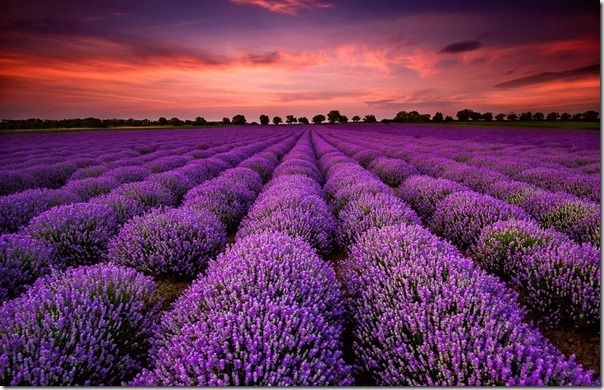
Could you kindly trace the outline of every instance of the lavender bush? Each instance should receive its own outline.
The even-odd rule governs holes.
[[[220,221],[212,214],[204,210],[196,211],[179,209],[161,210],[157,209],[143,216],[134,218],[126,224],[109,244],[109,259],[118,264],[131,267],[148,275],[160,278],[187,279],[192,279],[203,269],[209,260],[217,255],[226,243],[226,232]]]
[[[98,265],[74,268],[39,279],[24,295],[0,306],[0,382],[10,386],[25,385],[34,386],[117,385],[135,375],[146,363],[146,355],[157,318],[154,302],[155,285],[152,280],[131,269],[108,265]]]

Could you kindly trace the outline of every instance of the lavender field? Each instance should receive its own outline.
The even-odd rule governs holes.
[[[0,135],[0,385],[134,385],[141,386],[256,385],[425,385],[600,386],[600,134],[596,131],[540,129],[491,129],[421,125],[341,124],[337,125],[257,126],[170,130],[94,131]]]

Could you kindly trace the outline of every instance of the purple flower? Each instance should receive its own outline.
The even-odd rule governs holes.
[[[184,175],[175,171],[170,171],[153,174],[148,177],[146,181],[157,183],[168,189],[175,201],[175,204],[180,204],[185,194],[194,186],[190,179]]]
[[[32,218],[49,209],[55,206],[64,205],[74,203],[81,201],[78,195],[62,189],[33,189],[14,194],[0,197],[0,232],[15,232],[21,227],[27,224]]]
[[[536,330],[522,322],[524,313],[515,303],[516,295],[498,280],[480,270],[469,260],[464,258],[448,243],[431,235],[429,231],[416,225],[398,225],[370,230],[354,244],[343,270],[343,281],[349,296],[346,300],[352,328],[353,348],[359,374],[370,377],[377,385],[454,386],[458,385],[489,386],[597,385],[592,372],[586,371],[571,360],[567,360]]]
[[[110,177],[95,177],[91,178],[88,178],[69,181],[63,188],[78,195],[82,200],[87,201],[92,198],[109,192],[120,185],[118,181]]]
[[[569,324],[576,327],[592,326],[600,323],[600,250],[588,244],[565,243],[555,246],[548,246],[522,257],[522,265],[512,274],[514,285],[522,286],[522,290],[526,297],[527,302],[531,302],[545,326],[555,326],[560,323]]]
[[[417,212],[424,220],[428,220],[432,215],[436,209],[437,204],[448,195],[455,192],[468,191],[468,188],[460,184],[447,179],[438,179],[427,176],[419,175],[410,177],[401,184],[396,193]]]
[[[138,166],[120,166],[107,171],[102,176],[113,178],[121,183],[128,183],[141,181],[145,179],[150,173],[148,169]]]
[[[0,382],[11,386],[26,385],[30,386],[119,385],[122,381],[129,380],[145,365],[151,336],[157,320],[157,312],[154,304],[155,285],[152,280],[131,269],[108,265],[98,265],[72,268],[63,273],[54,273],[40,279],[23,295],[0,306]]]
[[[380,157],[375,159],[369,164],[368,169],[376,175],[387,184],[394,187],[399,186],[404,180],[413,175],[417,175],[418,171],[412,166],[400,159],[396,159],[383,157]]]
[[[413,224],[419,224],[420,220],[413,210],[397,197],[393,195],[380,193],[376,194],[366,193],[350,201],[342,210],[339,215],[339,226],[337,236],[338,243],[343,247],[347,247],[353,243],[365,232],[371,228],[377,228],[404,223]]]
[[[508,281],[521,265],[521,257],[545,247],[559,245],[568,240],[566,236],[551,229],[543,230],[536,223],[529,221],[513,220],[500,221],[486,227],[480,232],[480,236],[476,243],[471,249],[473,259],[484,269],[490,273],[497,275]]]
[[[226,232],[220,221],[212,214],[203,210],[199,211],[178,209],[162,210],[157,209],[141,217],[136,217],[124,225],[117,236],[109,243],[109,259],[118,264],[134,268],[148,275],[163,278],[181,278],[192,279],[203,269],[209,260],[217,255],[226,243]]]
[[[93,264],[103,260],[106,256],[107,243],[112,236],[117,233],[118,223],[115,213],[110,207],[102,204],[88,203],[77,203],[70,205],[59,206],[49,210],[32,219],[25,231],[33,237],[44,241],[53,248],[59,261],[69,266],[76,265]]]
[[[54,266],[56,266],[52,249],[42,241],[25,235],[11,234],[0,235],[0,302],[17,296],[39,277],[49,273]]]
[[[342,300],[333,269],[319,258],[306,242],[278,233],[266,233],[248,237],[238,242],[216,260],[211,262],[206,274],[196,281],[163,317],[161,337],[158,341],[159,348],[155,350],[152,369],[143,372],[132,384],[141,385],[351,385],[350,371],[342,359],[341,343],[342,317]]]
[[[461,248],[466,249],[476,242],[482,229],[487,226],[496,222],[511,219],[530,220],[531,218],[521,209],[486,195],[465,191],[450,194],[437,204],[437,208],[432,217],[431,222],[432,229],[439,235],[448,239]]]

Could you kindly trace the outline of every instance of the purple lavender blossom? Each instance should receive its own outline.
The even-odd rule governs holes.
[[[25,235],[13,234],[0,235],[0,302],[17,296],[24,291],[27,286],[31,284],[39,277],[49,273],[54,266],[59,266],[54,260],[52,248],[42,241]]]
[[[23,295],[0,306],[0,383],[11,386],[24,385],[35,386],[118,385],[123,381],[130,380],[146,363],[150,338],[155,328],[157,317],[154,301],[155,285],[152,280],[131,269],[108,265],[98,265],[72,268],[62,273],[54,273],[40,279]]]
[[[238,242],[210,265],[206,273],[193,284],[162,319],[163,330],[151,369],[143,371],[132,384],[140,385],[352,385],[349,367],[343,362],[341,348],[342,300],[333,269],[319,258],[306,242],[278,233],[266,233],[248,237]]]
[[[115,213],[110,207],[102,204],[88,203],[77,203],[70,205],[59,206],[49,210],[32,219],[25,231],[33,237],[44,241],[53,248],[58,260],[68,266],[73,265],[80,265],[93,264],[105,259],[107,244],[110,238],[117,233],[118,223]]]
[[[159,210],[159,209],[140,217],[135,217],[124,226],[119,233],[109,244],[109,259],[117,264],[134,268],[145,274],[161,278],[178,278],[192,279],[203,269],[209,260],[217,255],[226,243],[226,232],[220,221],[213,215],[207,211],[197,211],[182,209]]]

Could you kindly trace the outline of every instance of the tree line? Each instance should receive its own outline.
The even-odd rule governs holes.
[[[235,115],[231,118],[225,117],[220,121],[208,121],[201,116],[191,120],[182,120],[176,117],[169,119],[161,116],[158,120],[140,119],[101,119],[92,117],[55,120],[42,119],[4,120],[0,121],[0,129],[5,130],[32,129],[81,128],[143,127],[163,127],[167,126],[178,127],[186,126],[191,127],[226,125],[259,125],[278,125],[285,123],[290,125],[297,124],[321,124],[325,122],[332,124],[339,123],[349,123],[348,116],[344,115],[338,110],[331,110],[326,115],[318,114],[309,119],[305,116],[297,117],[293,115],[285,115],[285,120],[279,116],[270,117],[265,114],[259,115],[259,122],[254,121],[249,123],[244,115],[240,114]],[[546,115],[542,112],[502,113],[495,115],[491,112],[480,112],[469,109],[464,109],[457,112],[456,117],[458,122],[483,121],[573,121],[598,122],[600,118],[599,112],[591,110],[573,114],[567,113],[551,112]],[[444,116],[441,112],[436,112],[434,116],[416,111],[400,111],[392,119],[384,118],[379,122],[386,123],[406,123],[451,122],[456,121],[452,116]],[[354,123],[378,123],[376,115],[368,114],[363,117],[354,114],[350,119]]]

